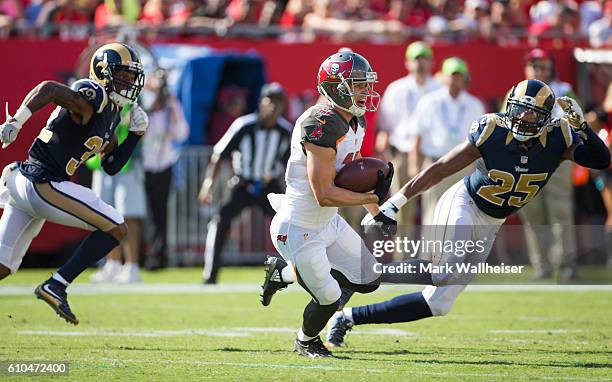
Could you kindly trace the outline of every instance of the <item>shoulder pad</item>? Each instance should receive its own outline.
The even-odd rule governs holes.
[[[324,147],[330,147],[335,149],[338,141],[345,135],[348,130],[348,124],[330,107],[326,105],[317,105],[311,109],[310,114],[301,121],[301,126],[302,142],[307,142]]]
[[[75,82],[71,85],[71,89],[78,92],[86,98],[92,105],[96,113],[100,113],[106,106],[108,102],[108,96],[104,88],[96,82],[92,80],[88,79],[82,79]]]
[[[484,114],[484,115],[476,121],[473,122],[469,132],[469,140],[477,147],[479,147],[485,143],[495,130],[496,126],[505,126],[505,121],[503,117],[497,114],[492,113]]]

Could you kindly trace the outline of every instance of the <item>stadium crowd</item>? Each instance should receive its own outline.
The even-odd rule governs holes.
[[[98,30],[130,25],[149,30],[153,33],[233,35],[278,37],[290,41],[308,41],[317,36],[328,36],[336,40],[367,40],[376,42],[403,41],[409,37],[424,37],[431,42],[469,42],[478,41],[507,46],[550,39],[555,46],[589,45],[595,47],[612,45],[612,1],[594,0],[358,0],[88,0],[0,0],[0,37],[27,35],[58,36],[73,39],[86,38],[93,29]]]

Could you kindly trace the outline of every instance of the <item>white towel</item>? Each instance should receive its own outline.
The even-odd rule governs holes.
[[[278,212],[279,208],[281,207],[284,194],[269,193],[267,196],[271,206],[274,210],[274,211]]]

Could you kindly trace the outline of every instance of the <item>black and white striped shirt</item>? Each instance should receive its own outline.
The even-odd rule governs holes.
[[[293,126],[285,118],[279,117],[275,126],[269,130],[264,128],[259,124],[257,112],[239,117],[235,120],[224,135],[214,147],[212,152],[222,159],[231,158],[235,174],[247,181],[259,181],[263,179],[268,180],[278,178],[282,176],[290,154],[290,143]]]

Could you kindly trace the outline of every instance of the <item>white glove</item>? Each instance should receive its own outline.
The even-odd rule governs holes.
[[[2,147],[3,149],[7,147],[16,140],[18,134],[21,128],[21,124],[10,115],[8,109],[8,103],[6,103],[6,121],[0,127],[0,140],[2,143]]]
[[[135,107],[131,111],[131,121],[129,131],[137,134],[142,135],[146,132],[149,124],[149,119],[146,113],[139,105],[135,105]]]
[[[584,118],[584,114],[579,104],[573,99],[569,97],[566,96],[555,99],[564,112],[564,117],[572,128],[577,131],[584,130],[587,126]]]

